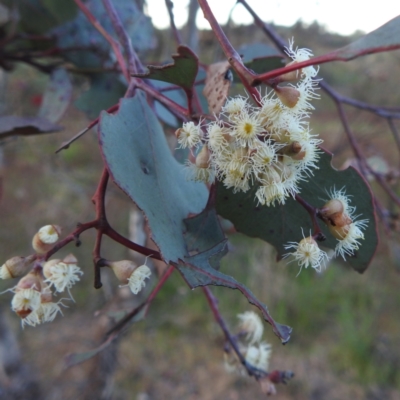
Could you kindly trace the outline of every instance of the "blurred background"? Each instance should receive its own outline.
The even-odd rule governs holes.
[[[256,399],[264,397],[254,379],[228,374],[223,365],[223,335],[214,321],[203,293],[198,289],[190,291],[176,271],[154,301],[146,319],[135,324],[117,341],[100,354],[84,363],[64,370],[64,358],[66,354],[92,350],[101,344],[110,323],[107,312],[134,307],[138,299],[118,287],[117,279],[107,270],[102,271],[104,288],[94,290],[91,253],[94,242],[94,232],[88,231],[81,236],[82,245],[76,249],[72,244],[60,251],[60,257],[73,252],[85,274],[72,291],[76,302],[66,301],[67,306],[53,323],[21,329],[19,318],[10,311],[11,293],[3,293],[0,299],[0,398],[43,399],[226,399]],[[229,235],[231,252],[223,259],[221,270],[247,285],[268,307],[275,319],[294,328],[292,339],[283,347],[267,325],[264,336],[273,346],[270,369],[293,370],[296,376],[285,386],[278,386],[276,399],[400,399],[400,274],[400,250],[395,225],[390,235],[382,231],[379,249],[368,270],[361,276],[342,263],[332,262],[321,275],[312,270],[304,270],[298,275],[297,265],[277,262],[274,249],[266,243],[237,234]],[[31,238],[40,227],[49,223],[61,225],[65,234],[71,232],[78,222],[86,222],[94,217],[91,199],[101,173],[102,163],[95,132],[91,131],[64,151],[54,154],[61,143],[83,129],[90,121],[86,115],[71,105],[59,123],[65,128],[61,132],[25,137],[14,136],[0,141],[0,164],[2,184],[0,206],[0,264],[13,256],[31,254]],[[334,63],[321,65],[319,76],[341,93],[372,104],[399,106],[400,52],[395,51],[370,56],[347,63]],[[272,2],[266,20],[274,21],[277,32],[284,38],[295,38],[296,46],[310,48],[316,56],[343,46],[358,38],[366,26],[347,28],[340,33],[328,20],[292,19],[294,26],[282,26],[274,16],[276,3],[287,11],[294,7],[283,2]],[[48,76],[21,62],[11,73],[1,72],[1,113],[26,116],[37,114]],[[399,157],[385,122],[372,114],[348,108],[350,121],[365,154],[378,164],[393,171],[392,187],[399,194],[398,175]],[[313,103],[316,109],[310,120],[312,131],[324,140],[324,147],[334,153],[334,164],[338,169],[352,162],[352,156],[333,102],[322,92],[321,99]],[[107,208],[111,224],[126,236],[132,235],[132,218],[136,212],[130,200],[112,183],[107,194]],[[155,46],[144,55],[147,64],[167,61],[176,48],[171,31],[157,19],[163,6],[149,0],[147,9],[158,25],[155,31]],[[202,63],[222,61],[223,55],[211,32],[203,26],[194,39],[188,26],[181,22],[184,38],[192,40]],[[236,48],[244,45],[269,42],[253,23],[245,25],[237,17],[226,21],[225,32]],[[238,292],[223,288],[212,288],[220,302],[220,309],[232,329],[237,325],[236,315],[252,308]],[[135,258],[126,248],[105,239],[103,253],[109,260]],[[85,90],[85,81],[79,77],[74,80],[74,100]],[[7,390],[13,385],[13,374],[20,379],[20,391]],[[16,283],[0,282],[0,291],[5,291]],[[165,125],[166,136],[173,138],[174,128]],[[354,21],[367,19],[348,12]],[[380,195],[378,186],[371,180],[371,187]],[[382,201],[390,209],[390,203],[383,195]],[[320,8],[324,2],[311,2]],[[226,4],[225,15],[229,15],[230,8]],[[185,7],[176,1],[176,9]],[[150,291],[155,279],[145,289]]]

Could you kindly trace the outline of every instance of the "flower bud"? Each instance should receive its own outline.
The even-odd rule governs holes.
[[[43,254],[50,250],[59,239],[61,234],[61,228],[56,225],[47,225],[41,228],[40,228],[38,232],[34,235],[32,242],[33,249],[39,254]]]
[[[106,261],[104,264],[112,268],[116,276],[124,285],[119,286],[121,287],[128,286],[133,294],[137,294],[144,288],[146,284],[145,279],[148,279],[151,275],[151,271],[149,267],[145,264],[138,266],[133,262],[129,260],[123,260],[114,262]],[[146,259],[150,256],[147,256],[146,258]]]
[[[76,265],[78,261],[76,257],[71,253],[64,257],[64,259],[62,261],[66,264],[72,264]]]
[[[296,141],[293,141],[287,145],[281,150],[282,154],[284,154],[296,160],[302,160],[306,154],[304,150],[302,150],[303,147],[300,142]]]
[[[300,70],[294,70],[281,75],[276,79],[280,82],[284,82],[295,81],[301,78],[302,73],[302,69],[298,69]],[[292,61],[286,65],[285,68],[293,65],[297,63],[296,61]]]
[[[352,223],[352,220],[347,214],[343,213],[336,213],[329,217],[329,219],[330,225],[338,227],[338,228],[343,227]]]
[[[289,86],[285,86],[281,87],[277,86],[274,88],[275,92],[282,103],[289,108],[291,108],[295,107],[300,97],[300,92],[296,88]]]
[[[32,289],[36,290],[40,292],[43,284],[43,278],[40,272],[32,271],[26,275],[22,278],[19,281],[15,289],[16,292],[26,289]]]
[[[334,227],[341,228],[352,223],[352,219],[346,214],[345,210],[346,208],[344,203],[340,200],[335,198],[329,201],[320,209],[320,213],[325,222],[330,226]]]
[[[205,169],[209,167],[210,161],[210,152],[206,144],[205,147],[204,145],[196,158],[196,165],[198,168],[202,168]]]
[[[137,267],[137,266],[133,261],[129,260],[119,260],[121,261],[107,262],[104,264],[108,265],[112,269],[118,280],[122,283],[127,284],[129,279],[133,272]]]
[[[339,213],[343,213],[344,209],[344,206],[342,202],[338,199],[333,199],[329,201],[320,209],[320,213],[323,218],[328,218],[335,214]]]
[[[50,287],[46,285],[46,286],[43,287],[41,293],[41,303],[48,303],[52,302],[52,293]]]
[[[0,268],[0,279],[9,279],[17,277],[22,276],[26,273],[30,265],[35,258],[35,255],[30,255],[32,256],[24,257],[16,256],[6,261]]]
[[[348,234],[350,230],[351,224],[349,224],[342,226],[335,226],[331,224],[328,224],[328,227],[331,233],[335,238],[339,240],[343,240]]]

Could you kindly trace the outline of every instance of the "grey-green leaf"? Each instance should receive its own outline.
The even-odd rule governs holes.
[[[149,106],[143,96],[138,94],[133,98],[121,100],[119,111],[114,115],[102,112],[99,127],[99,139],[104,158],[113,179],[120,188],[125,191],[128,195],[146,215],[152,234],[152,238],[159,248],[166,262],[177,261],[188,255],[184,236],[185,226],[183,220],[189,216],[200,213],[206,205],[208,194],[205,185],[186,180],[183,166],[176,161],[172,155],[161,127],[153,111]]]
[[[45,90],[42,103],[38,113],[39,117],[45,118],[49,121],[55,123],[63,116],[70,103],[72,95],[72,85],[67,70],[60,68],[53,71]]]

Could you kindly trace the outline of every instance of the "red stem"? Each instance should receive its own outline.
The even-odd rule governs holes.
[[[249,94],[253,97],[257,104],[261,106],[260,102],[261,98],[260,93],[251,85],[256,75],[249,70],[243,63],[239,54],[233,47],[218,23],[209,6],[207,0],[198,0],[199,4],[202,9],[204,16],[208,21],[229,62],[238,75]]]
[[[138,73],[143,71],[143,67],[132,45],[131,39],[127,33],[117,12],[113,4],[110,0],[102,0],[108,14],[109,15],[116,33],[120,42],[124,49],[128,60],[128,68],[130,74]]]
[[[314,207],[311,205],[300,196],[296,194],[295,196],[295,200],[308,212],[311,218],[313,227],[313,238],[319,241],[322,241],[326,239],[325,235],[323,233],[320,228],[317,218],[318,214],[318,208]]]
[[[95,17],[82,1],[83,0],[74,0],[77,5],[80,9],[85,15],[89,21],[104,38],[108,41],[112,48],[114,52],[122,72],[128,83],[129,82],[130,76],[124,59],[119,47],[119,44],[112,38]]]
[[[63,143],[62,144],[55,152],[56,153],[60,152],[61,150],[69,148],[71,144],[82,136],[92,128],[96,125],[97,125],[99,121],[99,117],[94,120],[85,128],[73,137],[67,141]],[[119,109],[119,102],[108,109],[107,108],[107,113],[112,113]]]
[[[135,83],[136,87],[142,90],[168,108],[170,112],[183,121],[188,121],[188,110],[178,104],[172,100],[162,94],[152,87],[141,80],[137,79]]]

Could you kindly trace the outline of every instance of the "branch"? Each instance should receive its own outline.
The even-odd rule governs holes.
[[[364,110],[372,112],[382,117],[387,117],[400,118],[400,108],[382,107],[373,105],[344,96],[343,96],[338,93],[328,84],[320,81],[319,84],[321,88],[333,98],[339,101]],[[246,0],[237,0],[237,2],[243,5],[253,18],[255,23],[272,41],[281,52],[286,55],[285,51],[288,45],[286,41],[281,38],[273,29],[271,26],[263,21],[248,4]],[[281,70],[281,73],[290,71],[291,70],[296,70],[303,63],[296,63],[294,67],[287,66]],[[309,65],[313,65],[316,62],[314,58]]]
[[[218,300],[213,294],[211,290],[207,285],[202,288],[213,314],[216,321],[220,326],[225,336],[226,341],[229,343],[235,352],[239,360],[246,370],[249,375],[255,377],[257,380],[264,377],[268,375],[268,373],[264,371],[257,369],[247,362],[240,350],[238,346],[237,341],[231,334],[219,310],[218,305]]]
[[[168,12],[170,21],[170,25],[176,42],[178,46],[179,45],[183,43],[183,41],[181,35],[175,24],[174,16],[173,11],[174,4],[173,4],[172,0],[165,0],[165,2]]]
[[[101,25],[99,22],[90,11],[82,1],[83,0],[74,0],[77,5],[85,15],[89,21],[104,38],[108,41],[112,48],[114,52],[119,65],[124,76],[129,83],[130,76],[128,71],[126,65],[125,61],[119,47],[119,45],[108,33]]]
[[[81,137],[92,128],[97,125],[99,121],[99,117],[94,120],[85,128],[72,137],[72,138],[67,141],[63,142],[61,146],[55,151],[56,154],[60,152],[61,150],[68,149],[70,145]],[[118,110],[119,106],[119,104],[117,104],[113,106],[106,110],[107,112],[108,113],[112,113]]]
[[[129,74],[138,73],[143,71],[143,67],[132,45],[131,39],[124,28],[121,20],[113,4],[110,0],[102,0],[105,8],[112,22],[112,24],[120,42],[125,51],[128,60],[128,64]]]
[[[318,222],[317,217],[319,213],[319,210],[311,205],[300,196],[296,194],[295,196],[295,200],[308,212],[311,218],[313,227],[313,237],[315,240],[322,241],[326,240],[326,238],[321,229]]]
[[[209,6],[207,0],[198,0],[199,4],[202,9],[204,16],[208,21],[229,62],[241,80],[246,89],[252,96],[258,105],[261,105],[260,101],[261,97],[259,92],[252,86],[255,76],[243,63],[239,54],[234,48],[229,41],[222,29],[218,23]]]

